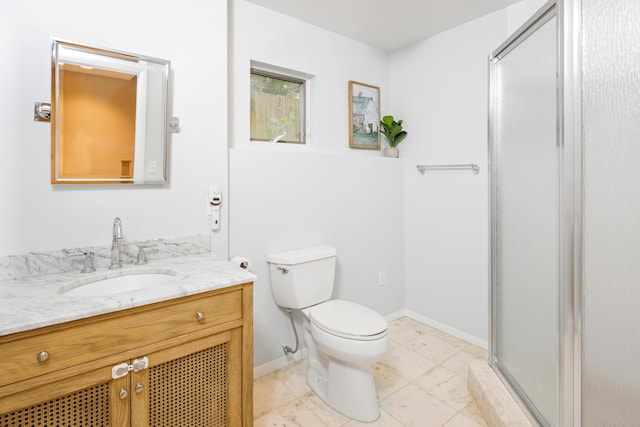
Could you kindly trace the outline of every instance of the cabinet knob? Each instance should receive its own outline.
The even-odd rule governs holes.
[[[43,362],[47,360],[49,356],[49,353],[46,351],[40,351],[42,352],[38,353],[37,358],[38,362]]]
[[[128,391],[125,389],[121,389],[118,394],[118,398],[121,399],[126,399],[128,396]]]
[[[136,394],[137,393],[143,392],[144,388],[143,384],[139,383],[137,383],[135,387]]]
[[[197,320],[200,321],[204,320],[205,318],[205,314],[203,312],[199,311],[198,311],[196,315]]]

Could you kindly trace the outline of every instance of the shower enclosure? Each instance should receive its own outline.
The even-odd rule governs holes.
[[[548,3],[490,56],[491,272],[490,361],[494,369],[539,424],[546,426],[640,426],[640,333],[640,213],[640,61],[640,3],[636,0],[559,0]]]

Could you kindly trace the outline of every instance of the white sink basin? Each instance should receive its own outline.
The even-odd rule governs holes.
[[[156,285],[167,281],[177,274],[176,271],[168,269],[159,269],[155,271],[145,270],[146,271],[114,272],[109,272],[76,280],[63,286],[58,289],[57,293],[68,296],[102,296],[130,292],[142,289],[154,287]]]

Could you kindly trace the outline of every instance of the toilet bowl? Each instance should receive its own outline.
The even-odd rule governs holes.
[[[314,306],[305,315],[305,342],[309,351],[309,370],[307,374],[307,381],[314,392],[330,406],[348,417],[365,422],[375,421],[380,414],[377,396],[371,365],[381,359],[388,349],[389,343],[384,318],[371,310],[371,317],[376,323],[385,325],[373,335],[353,335],[352,324],[348,324],[343,328],[331,328],[331,332],[313,318]],[[366,307],[340,300],[331,300],[316,307],[322,309],[325,304],[340,303],[340,308],[332,310],[338,313],[340,309],[352,308],[366,309]],[[350,314],[347,310],[343,314]]]
[[[334,280],[336,249],[327,245],[269,255],[271,284],[276,302],[281,307],[300,310],[304,314],[303,337],[308,350],[309,365],[307,381],[313,391],[330,406],[345,415],[358,421],[369,422],[378,418],[380,413],[371,365],[382,358],[388,348],[387,323],[381,315],[362,305],[339,299],[330,299]]]
[[[331,300],[310,309],[305,317],[309,331],[305,336],[305,341],[309,349],[315,346],[315,351],[309,351],[309,371],[307,375],[307,381],[314,392],[330,406],[349,417],[364,422],[375,421],[380,415],[378,400],[371,365],[381,359],[389,347],[389,339],[387,335],[386,322],[379,314],[362,306],[342,300]],[[366,332],[376,332],[364,336],[361,330],[357,330],[357,325],[362,323],[363,318],[353,316],[353,309],[358,312],[369,310],[370,314],[366,318],[373,321],[371,326],[366,327]],[[327,316],[331,311],[337,315],[334,319],[325,316],[325,320],[333,320],[331,328],[320,322],[314,314],[316,309],[321,310]],[[342,327],[337,327],[336,318],[352,316],[356,323],[342,323]],[[326,310],[327,306],[333,306],[330,310]]]

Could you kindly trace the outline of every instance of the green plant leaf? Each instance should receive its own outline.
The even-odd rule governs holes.
[[[391,147],[394,147],[407,137],[407,132],[402,130],[402,119],[396,122],[392,116],[388,115],[389,116],[384,116],[380,123],[381,128],[380,132],[384,135],[388,142]]]
[[[403,141],[406,137],[407,136],[407,132],[405,131],[403,131],[396,135],[394,143],[396,145]]]

